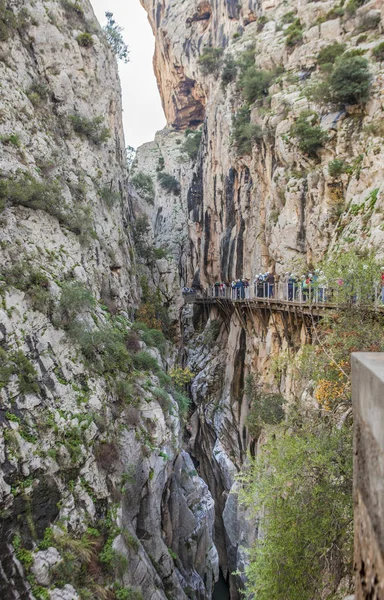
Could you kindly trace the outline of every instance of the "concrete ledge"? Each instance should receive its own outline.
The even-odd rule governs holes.
[[[355,540],[356,600],[384,600],[384,353],[354,353],[352,357],[352,394],[354,414],[354,512]]]

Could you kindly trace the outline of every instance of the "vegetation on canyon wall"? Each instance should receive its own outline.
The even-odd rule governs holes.
[[[352,589],[353,521],[352,490],[352,454],[350,356],[353,351],[382,352],[384,348],[383,317],[369,308],[380,267],[374,257],[351,251],[324,263],[323,268],[330,279],[338,278],[341,283],[339,293],[340,310],[314,324],[314,343],[302,347],[299,354],[277,364],[275,370],[276,383],[280,381],[283,372],[289,371],[295,382],[296,395],[287,400],[285,418],[281,414],[281,401],[278,394],[251,390],[250,432],[257,438],[263,433],[259,450],[248,469],[240,478],[243,484],[241,497],[259,523],[263,533],[252,549],[247,574],[248,580],[247,593],[266,600],[270,598],[299,600],[303,598],[342,598]],[[301,399],[304,391],[310,389],[317,403],[303,404]],[[357,294],[368,302],[366,308],[355,304]]]

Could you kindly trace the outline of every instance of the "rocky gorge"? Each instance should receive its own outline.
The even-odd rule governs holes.
[[[0,220],[1,307],[0,318],[1,595],[5,598],[72,600],[80,598],[211,598],[220,571],[232,600],[242,596],[249,547],[263,532],[238,499],[236,477],[264,441],[250,424],[252,379],[307,411],[318,405],[310,375],[298,382],[292,362],[313,339],[311,325],[303,315],[287,321],[282,314],[247,313],[184,303],[180,290],[185,285],[205,287],[218,280],[255,276],[260,270],[272,270],[278,275],[316,265],[325,257],[357,248],[383,258],[383,37],[384,8],[379,0],[322,1],[142,0],[156,38],[154,65],[168,125],[153,141],[140,147],[128,176],[116,60],[88,1],[0,1]],[[333,66],[343,55],[361,79],[354,96],[336,98]],[[340,598],[352,589],[349,576],[342,574],[336,586]]]

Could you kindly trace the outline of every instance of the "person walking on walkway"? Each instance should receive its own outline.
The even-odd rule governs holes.
[[[294,274],[292,272],[289,276],[288,281],[288,299],[289,301],[293,301],[295,296],[294,290],[296,281],[296,278]]]
[[[274,296],[275,281],[275,277],[273,273],[268,273],[266,280],[267,280],[268,288],[268,298],[273,298]]]

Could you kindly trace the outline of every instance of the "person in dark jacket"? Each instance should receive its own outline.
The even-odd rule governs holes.
[[[268,273],[266,280],[268,285],[268,298],[273,298],[274,296],[275,281],[275,277],[273,273]]]

